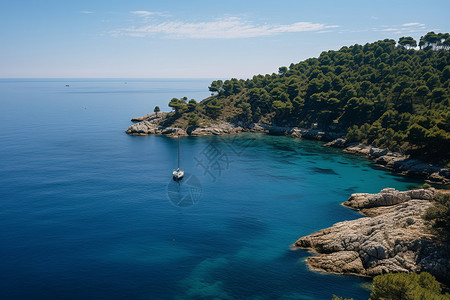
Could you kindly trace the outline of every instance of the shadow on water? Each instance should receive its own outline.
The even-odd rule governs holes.
[[[262,260],[257,257],[249,257],[245,255],[239,255],[214,259],[206,259],[185,279],[180,281],[179,288],[185,291],[191,298],[204,297],[207,291],[210,298],[229,299],[244,299],[248,298],[257,299],[331,299],[333,293],[340,295],[349,295],[349,289],[352,297],[359,299],[367,299],[369,295],[368,291],[360,289],[354,290],[351,285],[360,285],[365,280],[353,278],[352,284],[343,285],[342,282],[346,282],[346,276],[309,272],[305,275],[307,268],[303,260],[311,254],[304,250],[286,250],[282,255],[274,259]],[[315,283],[319,280],[327,283],[327,289],[317,288]]]
[[[299,155],[301,156],[314,157],[315,157],[319,156],[319,154],[307,152],[299,151]]]
[[[226,222],[227,228],[232,231],[231,235],[234,235],[233,231],[234,232],[240,235],[245,235],[255,237],[255,235],[261,234],[267,231],[268,227],[266,223],[264,223],[261,219],[253,217],[231,217]]]
[[[355,193],[357,191],[358,187],[357,186],[354,186],[347,188],[343,190],[345,192],[349,194],[349,195]]]
[[[358,187],[356,186],[352,187],[343,189],[337,189],[333,190],[333,193],[336,193],[337,195],[341,195],[346,199],[352,195],[353,194],[358,192]]]
[[[325,168],[313,167],[308,168],[314,173],[320,174],[337,175],[339,175],[333,169]]]
[[[232,255],[236,253],[245,245],[245,241],[235,239],[232,233],[237,231],[235,230],[210,230],[206,229],[200,230],[192,230],[190,231],[181,231],[173,236],[177,243],[177,246],[197,255],[201,254],[200,256],[216,258],[226,255]],[[252,232],[256,229],[252,229],[247,228],[247,232]]]
[[[304,194],[296,193],[295,194],[291,194],[283,195],[283,199],[289,199],[298,200],[304,198],[305,196]]]
[[[263,174],[257,175],[264,178],[271,177],[269,178],[275,179],[281,182],[288,182],[294,180],[294,179],[298,181],[303,181],[306,179],[302,176],[296,176],[294,177],[286,175],[279,175],[271,173],[265,173],[267,174]]]

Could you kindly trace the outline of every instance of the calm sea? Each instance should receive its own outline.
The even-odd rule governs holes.
[[[368,282],[357,277],[314,273],[308,270],[303,260],[311,254],[302,250],[293,251],[288,247],[300,237],[340,221],[359,218],[357,213],[339,205],[353,192],[376,192],[385,187],[404,189],[416,182],[373,167],[368,160],[323,147],[320,142],[255,134],[220,137],[181,138],[182,165],[187,175],[179,185],[171,181],[171,171],[176,167],[177,139],[160,136],[129,136],[124,133],[133,117],[152,112],[155,104],[168,111],[167,103],[173,97],[186,97],[200,100],[209,95],[207,87],[212,80],[50,80],[26,80],[2,79],[0,83],[0,285],[1,299],[244,299],[331,299],[332,294],[366,300],[371,292],[364,287]]]

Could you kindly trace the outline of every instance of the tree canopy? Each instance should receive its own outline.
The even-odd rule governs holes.
[[[398,42],[399,45],[407,49],[415,48],[417,46],[417,42],[411,37],[401,37]]]
[[[262,122],[284,126],[310,127],[314,123],[318,123],[320,129],[328,131],[344,132],[348,140],[363,142],[395,151],[407,153],[429,160],[444,161],[449,159],[450,147],[450,47],[449,34],[430,32],[420,38],[419,43],[411,37],[401,37],[398,42],[388,39],[362,45],[344,46],[340,50],[322,52],[318,58],[311,58],[288,66],[279,68],[277,73],[253,76],[253,78],[245,80],[233,78],[225,81],[219,80],[213,81],[209,87],[213,95],[189,110],[203,118],[237,121],[243,123]],[[169,105],[179,112],[185,111],[186,101],[172,99]]]

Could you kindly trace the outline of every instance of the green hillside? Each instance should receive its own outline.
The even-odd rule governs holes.
[[[282,126],[295,126],[308,128],[316,122],[321,130],[343,132],[349,141],[359,141],[433,161],[448,163],[450,148],[450,35],[430,32],[421,38],[418,43],[411,37],[402,37],[398,42],[388,39],[367,44],[344,47],[337,51],[325,51],[317,58],[313,58],[285,67],[280,67],[277,74],[257,75],[247,80],[230,79],[223,82],[219,80],[212,82],[209,88],[213,95],[199,103],[192,100],[173,98],[169,104],[175,111],[169,122],[184,126],[195,126],[208,124],[216,120],[223,120],[243,125],[258,122]],[[420,50],[415,49],[418,44]]]

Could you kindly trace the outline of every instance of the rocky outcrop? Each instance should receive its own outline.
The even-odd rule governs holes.
[[[136,117],[131,119],[131,121],[136,122],[147,121],[151,121],[151,122],[156,124],[163,120],[167,117],[168,113],[166,112],[160,112],[158,113],[151,113],[141,117]]]
[[[171,136],[176,135],[189,135],[196,136],[217,135],[238,133],[244,131],[242,127],[225,122],[219,122],[211,126],[205,127],[189,127],[185,130],[180,128],[172,127],[167,127],[162,125],[169,115],[170,114],[165,112],[156,114],[155,113],[144,115],[146,116],[133,118],[131,121],[138,122],[131,125],[125,132],[131,135],[153,135],[162,134]]]
[[[338,138],[334,140],[323,145],[325,146],[339,148],[345,148],[346,146],[346,140],[342,138]]]
[[[308,264],[312,269],[338,273],[348,273],[366,276],[373,276],[384,273],[393,272],[411,272],[428,271],[440,279],[450,278],[450,259],[447,252],[428,231],[426,222],[421,218],[424,213],[432,204],[429,200],[434,194],[434,190],[419,190],[404,192],[400,192],[393,189],[386,189],[378,194],[353,194],[345,204],[359,209],[376,210],[373,217],[364,217],[356,220],[341,222],[310,235],[301,238],[293,245],[299,248],[312,249],[320,254],[306,259]]]
[[[450,169],[424,162],[399,153],[392,152],[388,150],[358,143],[348,144],[344,138],[338,138],[324,145],[329,147],[343,148],[344,152],[366,156],[367,158],[372,159],[375,163],[400,174],[410,176],[412,177],[425,178],[431,181],[445,183],[450,183]]]
[[[194,136],[220,135],[238,133],[242,132],[243,130],[240,126],[233,126],[227,123],[217,124],[215,126],[205,127],[188,127],[186,130],[178,128],[172,127],[164,127],[159,125],[158,123],[147,120],[143,120],[130,126],[125,133],[132,135],[155,135],[160,134],[172,136],[178,135],[183,136],[189,135]]]
[[[343,203],[343,205],[357,210],[383,206],[389,206],[401,203],[408,201],[412,199],[427,200],[431,200],[434,196],[435,192],[435,188],[425,189],[420,189],[405,191],[398,191],[393,188],[385,188],[376,194],[362,193],[358,193],[352,194],[348,200]]]
[[[125,132],[131,135],[150,135],[155,134],[178,135],[207,136],[205,135],[219,135],[234,134],[244,132],[254,132],[265,133],[275,135],[282,135],[296,137],[301,137],[307,139],[330,141],[342,135],[341,134],[325,132],[315,129],[306,129],[294,127],[286,127],[273,125],[269,125],[261,123],[254,123],[247,126],[225,122],[218,122],[209,126],[203,127],[189,127],[185,130],[172,127],[161,126],[170,114],[165,112],[156,114],[154,113],[132,119],[133,122],[137,122],[129,127]]]
[[[233,134],[242,132],[245,130],[241,126],[229,124],[231,123],[222,122],[209,127],[191,127],[187,129],[187,133],[188,135],[197,136],[216,135]]]
[[[168,113],[166,112],[161,112],[157,114],[155,113],[148,114],[144,116],[134,118],[130,121],[137,122],[129,127],[125,132],[131,135],[148,135],[155,134],[178,135],[186,135],[186,131],[180,128],[168,127],[161,126],[161,122],[167,119]]]

